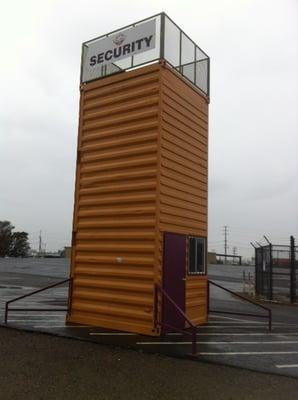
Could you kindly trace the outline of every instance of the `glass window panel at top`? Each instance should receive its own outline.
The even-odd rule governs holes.
[[[164,43],[164,58],[171,64],[175,67],[179,66],[180,54],[180,31],[178,27],[174,24],[166,17],[165,18]]]
[[[182,32],[181,49],[181,64],[183,65],[191,63],[193,63],[195,59],[195,46],[193,42],[183,33]]]
[[[149,62],[156,59],[160,58],[160,28],[161,17],[160,15],[152,19],[155,20],[156,25],[155,38],[155,48],[133,56],[133,66],[137,66],[141,64]],[[144,23],[145,22],[144,21],[139,24],[136,24],[136,26],[140,25]],[[146,22],[150,21],[150,19],[149,19],[145,21]]]

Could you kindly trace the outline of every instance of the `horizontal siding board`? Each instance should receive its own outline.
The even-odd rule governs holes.
[[[163,174],[165,169],[169,169],[174,171],[183,176],[188,177],[192,179],[194,179],[205,184],[207,184],[208,177],[205,169],[203,170],[194,170],[193,167],[189,168],[178,163],[165,157],[163,157],[162,161],[161,161]]]
[[[74,281],[74,286],[73,288],[75,296],[75,293],[76,288],[86,287],[95,288],[99,290],[103,288],[104,289],[119,290],[125,291],[129,293],[144,293],[151,294],[153,293],[152,286],[152,282],[146,283],[142,281],[135,281],[119,279],[98,279],[92,276],[88,278],[82,277],[77,277]]]
[[[165,112],[172,114],[168,111],[171,109],[176,114],[177,118],[183,122],[183,121],[187,120],[190,127],[195,127],[195,129],[200,128],[205,131],[207,132],[208,130],[208,119],[203,119],[198,116],[198,115],[191,112],[183,105],[182,105],[167,95],[165,95],[164,98],[164,103],[165,107],[164,108]]]
[[[173,180],[177,182],[177,185],[182,184],[189,185],[187,186],[192,187],[195,189],[206,191],[206,182],[202,182],[202,180],[200,179],[195,179],[198,177],[194,176],[187,176],[176,169],[174,170],[169,168],[163,167],[162,171],[162,175],[167,178]]]
[[[155,70],[139,71],[134,71],[134,74],[130,73],[130,76],[122,74],[122,76],[118,75],[113,76],[85,85],[84,88],[87,92],[84,97],[84,101],[97,98],[101,98],[105,95],[106,96],[117,94],[130,91],[136,88],[141,88],[150,83],[158,83],[159,77],[159,68],[155,68]]]
[[[126,305],[126,304],[120,306],[120,304],[115,305],[109,302],[105,302],[101,301],[100,302],[92,301],[88,301],[78,300],[74,298],[72,307],[75,310],[91,312],[105,316],[105,315],[109,315],[113,316],[114,315],[118,317],[122,317],[122,316],[130,318],[134,320],[138,319],[139,320],[149,321],[152,320],[152,313],[146,312],[135,307]]]
[[[204,197],[194,195],[184,190],[182,190],[170,187],[164,184],[163,184],[161,188],[161,195],[165,194],[166,195],[183,200],[187,200],[190,203],[206,206],[207,204],[207,198],[206,194]]]
[[[186,82],[178,72],[168,68],[164,71],[162,79],[163,83],[163,89],[165,85],[166,85],[174,90],[178,93],[181,98],[183,98],[184,102],[190,104],[198,110],[208,116],[208,102],[207,98],[200,93],[193,85],[186,84]]]
[[[110,182],[117,181],[130,180],[141,179],[145,176],[148,178],[156,177],[157,171],[156,165],[155,167],[146,167],[137,169],[131,168],[133,169],[127,169],[120,171],[103,172],[99,173],[94,172],[88,173],[82,173],[82,179],[87,179],[94,180],[94,182]]]
[[[125,168],[133,168],[140,167],[140,168],[151,165],[152,166],[156,166],[157,159],[155,154],[151,155],[145,156],[135,156],[128,159],[118,161],[116,160],[101,162],[96,161],[91,163],[86,163],[86,165],[82,164],[81,171],[83,173],[104,171],[105,172],[114,170],[121,171]]]
[[[135,111],[127,112],[123,115],[122,114],[115,116],[110,117],[108,114],[105,118],[100,118],[95,122],[83,123],[82,127],[84,132],[89,131],[100,128],[105,128],[114,126],[118,126],[132,121],[139,121],[146,118],[152,118],[157,117],[158,111],[158,107],[154,106],[150,106],[152,107],[148,107],[142,111],[138,111],[140,110]]]
[[[193,212],[194,207],[193,203],[189,202],[185,199],[181,200],[174,197],[168,196],[164,194],[163,194],[161,202],[161,207],[164,205],[168,205],[173,206],[177,208],[184,209],[184,210]],[[198,213],[207,214],[207,204],[203,205],[204,204],[196,204],[196,209]]]
[[[207,108],[203,102],[199,106],[196,102],[191,102],[190,96],[185,96],[185,92],[175,91],[168,80],[169,79],[163,79],[163,92],[166,98],[170,99],[175,102],[183,108],[185,108],[192,116],[196,116],[205,122],[208,122],[208,112]]]
[[[103,151],[105,149],[113,149],[113,147],[120,148],[122,149],[129,146],[146,142],[156,142],[157,136],[157,132],[155,126],[154,128],[149,129],[144,133],[141,131],[129,132],[120,136],[118,135],[114,137],[102,138],[104,137],[99,137],[82,145],[80,149],[81,151],[86,153],[89,152],[93,152],[99,150]]]
[[[207,177],[207,171],[208,165],[207,161],[203,160],[202,159],[198,157],[196,164],[194,166],[194,163],[185,158],[181,155],[169,150],[165,145],[163,146],[162,147],[162,152],[164,157],[182,166],[184,166],[190,169],[190,170],[194,170],[195,168],[199,169],[201,173],[206,175]]]
[[[202,185],[198,184],[196,188],[196,186],[187,184],[187,182],[182,183],[179,179],[179,181],[175,179],[169,178],[163,174],[162,173],[161,179],[162,183],[166,186],[182,192],[188,193],[194,196],[196,196],[202,199],[207,199],[206,186],[205,187]]]
[[[102,151],[86,152],[82,151],[81,160],[83,162],[87,162],[107,160],[116,159],[118,160],[122,158],[132,157],[136,154],[140,155],[145,154],[157,153],[157,148],[156,143],[150,144],[152,143],[146,143],[146,144],[138,146],[134,144],[134,145],[127,148],[123,148],[116,150]]]
[[[143,84],[142,87],[137,87],[137,89],[132,89],[128,92],[127,90],[123,91],[119,91],[102,97],[92,101],[93,100],[86,101],[84,107],[87,115],[94,110],[104,107],[114,105],[128,101],[143,98],[144,96],[148,96],[153,95],[158,93],[159,89],[159,84],[156,84],[156,77],[154,80],[146,84]]]
[[[182,149],[183,151],[188,153],[196,157],[197,157],[199,154],[201,158],[206,160],[207,159],[206,154],[207,148],[207,144],[202,144],[201,142],[191,139],[187,138],[190,140],[185,140],[185,138],[182,139],[176,129],[166,128],[168,129],[164,129],[163,136],[165,145],[168,141],[172,145],[176,146]]]
[[[155,237],[155,231],[137,230],[130,229],[124,230],[117,229],[115,230],[104,230],[100,231],[94,230],[84,230],[78,231],[76,236],[77,240],[86,240],[90,241],[97,240],[101,240],[103,239],[111,241],[112,240],[123,240],[123,239],[136,241],[137,240],[153,240]]]
[[[99,140],[107,139],[108,140],[114,140],[120,137],[120,139],[128,136],[131,138],[135,137],[137,139],[140,134],[144,134],[153,129],[157,129],[158,125],[158,121],[156,119],[149,118],[139,121],[134,121],[132,122],[128,121],[123,125],[118,126],[114,126],[111,128],[107,128],[105,127],[97,129],[90,133],[84,132],[84,136],[82,138],[82,147],[86,142],[92,147],[93,142]]]
[[[183,130],[180,129],[176,126],[164,120],[163,123],[163,131],[164,137],[170,139],[173,135],[175,138],[175,143],[179,143],[183,148],[184,146],[192,149],[192,152],[195,152],[195,148],[201,151],[207,151],[208,144],[208,140],[205,136],[201,135],[197,132],[191,136],[190,134],[185,135]]]
[[[203,143],[207,141],[208,135],[206,130],[201,128],[202,127],[197,127],[197,129],[193,130],[194,129],[183,122],[182,122],[174,112],[170,110],[167,111],[169,112],[164,112],[162,116],[163,122],[164,122],[169,125],[176,127],[179,131],[187,133],[190,137],[196,139],[196,137],[199,141],[199,139],[203,141]]]
[[[96,301],[101,301],[114,303],[131,304],[138,304],[141,306],[152,306],[152,301],[151,294],[147,295],[144,294],[140,295],[131,295],[125,292],[119,293],[119,291],[102,290],[100,291],[89,288],[84,288],[76,290],[75,294],[75,298],[88,300],[93,299]]]
[[[150,96],[147,98],[135,99],[131,100],[127,100],[120,104],[104,106],[100,106],[99,110],[92,110],[92,112],[85,113],[83,119],[84,123],[95,121],[99,119],[104,119],[108,115],[109,117],[124,114],[128,114],[129,112],[134,113],[139,110],[142,111],[147,108],[153,106],[158,106],[158,100],[159,100],[157,96]]]
[[[151,331],[152,324],[151,321],[142,321],[138,319],[130,319],[121,317],[113,316],[104,316],[98,313],[94,314],[86,311],[82,312],[74,310],[72,314],[72,322],[87,325],[91,325],[99,327],[103,327],[114,330],[117,325],[117,330],[121,331],[134,332],[138,332],[142,334],[148,334],[149,331],[152,336],[155,333]]]

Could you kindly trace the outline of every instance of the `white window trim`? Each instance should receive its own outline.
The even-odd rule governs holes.
[[[188,254],[188,270],[187,274],[192,276],[194,275],[198,276],[197,275],[203,276],[201,275],[206,275],[206,238],[202,237],[193,236],[189,236],[188,239],[189,239]],[[190,239],[201,240],[203,243],[203,271],[201,271],[195,270],[197,271],[191,272],[190,269]],[[197,269],[197,243],[195,243],[195,268]]]

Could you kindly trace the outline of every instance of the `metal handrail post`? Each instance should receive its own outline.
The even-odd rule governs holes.
[[[196,326],[192,323],[186,315],[181,309],[162,287],[157,284],[155,284],[156,291],[160,291],[162,295],[163,296],[167,298],[168,300],[176,309],[183,317],[184,319],[189,325],[192,329],[192,354],[195,355],[197,354],[197,349],[196,336],[197,330]],[[186,332],[181,329],[176,327],[171,327],[174,329],[181,332]],[[160,325],[163,326],[162,325],[166,326],[166,324],[159,322]]]
[[[193,330],[192,335],[192,354],[195,355],[197,354],[197,340],[196,336],[197,330],[196,332],[196,327],[193,327],[192,332]]]
[[[273,330],[272,329],[272,312],[270,308],[269,310],[269,331]]]

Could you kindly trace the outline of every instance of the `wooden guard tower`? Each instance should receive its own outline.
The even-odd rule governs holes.
[[[161,335],[164,326],[185,327],[186,322],[177,311],[178,306],[196,326],[207,322],[207,230],[209,61],[207,55],[163,13],[84,44],[83,48],[77,160],[71,265],[68,322],[150,335]],[[142,52],[139,45],[142,35],[146,36],[150,48]],[[124,53],[125,41],[130,45],[130,53]]]

